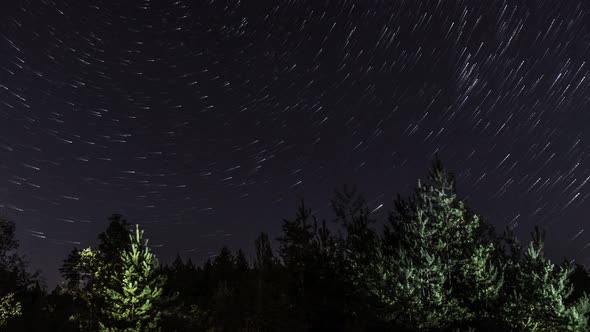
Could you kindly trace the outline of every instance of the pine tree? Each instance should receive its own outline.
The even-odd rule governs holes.
[[[5,327],[8,322],[12,318],[17,317],[22,315],[21,308],[21,303],[15,300],[14,293],[10,293],[4,296],[0,296],[0,328]]]
[[[115,287],[104,289],[105,304],[104,313],[107,318],[105,322],[100,322],[100,330],[106,332],[128,332],[159,331],[160,312],[156,306],[161,299],[164,280],[163,276],[159,273],[157,260],[148,247],[148,240],[143,241],[143,232],[137,224],[134,232],[130,234],[131,247],[120,255],[122,270],[121,275],[113,275],[112,280]]]
[[[347,294],[351,316],[364,318],[374,322],[373,312],[370,300],[367,296],[366,280],[379,278],[379,274],[374,276],[375,270],[371,268],[376,263],[379,244],[378,234],[372,226],[377,221],[369,217],[370,213],[365,199],[357,192],[356,188],[344,187],[335,191],[331,204],[336,217],[334,221],[345,230],[345,234],[339,238],[338,244],[342,261],[342,269],[346,279],[345,293]]]
[[[278,259],[274,256],[272,247],[267,233],[262,233],[255,239],[255,258],[252,271],[254,280],[253,281],[253,320],[252,324],[255,331],[289,331],[287,317],[291,317],[291,312],[288,307],[288,303],[286,295],[284,291],[285,287],[284,284],[285,278],[284,271]]]
[[[283,229],[284,235],[278,239],[279,243],[279,254],[286,272],[287,294],[289,298],[291,307],[290,312],[292,317],[302,325],[299,326],[289,326],[294,330],[322,330],[331,329],[340,330],[346,314],[345,304],[344,280],[342,252],[337,240],[331,233],[324,219],[320,223],[301,200],[296,216],[294,220],[284,220]]]
[[[590,275],[588,269],[584,265],[577,263],[574,264],[573,271],[570,276],[570,280],[573,286],[574,286],[574,290],[568,300],[568,304],[573,303],[579,299],[585,294],[590,294]]]
[[[273,266],[277,263],[273,253],[271,244],[267,234],[263,232],[256,238],[255,243],[255,254],[254,268],[260,271],[268,272]]]
[[[336,216],[335,222],[344,228],[345,235],[340,244],[342,248],[347,267],[351,275],[353,284],[360,286],[357,279],[363,279],[368,270],[368,266],[374,261],[378,239],[377,233],[371,226],[376,221],[369,218],[369,210],[366,202],[363,197],[358,194],[355,188],[349,189],[346,185],[342,189],[335,192],[335,197],[332,199],[331,204]]]
[[[459,325],[485,316],[486,310],[497,296],[500,288],[501,278],[492,260],[493,244],[487,244],[480,238],[482,225],[480,219],[468,210],[463,202],[457,198],[454,179],[442,166],[437,158],[429,175],[429,183],[419,182],[415,193],[406,200],[399,198],[396,202],[396,210],[390,216],[390,226],[386,227],[383,244],[378,253],[379,257],[375,266],[379,279],[369,279],[369,290],[381,303],[383,310],[383,319],[396,321],[404,325],[422,330]]]
[[[38,272],[33,273],[27,272],[27,263],[23,256],[18,253],[19,244],[16,236],[16,227],[15,223],[0,214],[0,324],[1,330],[13,331],[28,330],[33,329],[36,323],[35,318],[36,311],[39,305],[39,299],[44,293],[39,285]]]
[[[66,284],[62,293],[71,296],[77,305],[73,306],[69,320],[75,323],[82,330],[95,331],[98,327],[98,322],[100,319],[100,308],[103,302],[102,293],[104,282],[108,275],[106,271],[113,273],[106,264],[102,264],[99,251],[90,247],[79,251],[75,249],[72,251],[64,263],[63,273],[66,274]]]
[[[162,307],[162,331],[205,331],[204,325],[206,314],[201,307],[199,307],[195,301],[201,285],[198,282],[199,271],[189,258],[185,263],[178,253],[175,259],[169,266],[163,266],[162,270],[166,278],[166,282],[163,293],[167,295],[166,300],[168,304]]]
[[[121,262],[120,258],[121,252],[127,250],[129,246],[129,224],[120,214],[113,214],[109,219],[109,224],[106,230],[98,235],[99,242],[98,249],[90,247],[80,250],[75,247],[64,261],[60,271],[65,280],[65,284],[60,289],[61,294],[71,296],[73,305],[69,309],[70,320],[76,323],[82,331],[98,331],[99,321],[105,321],[101,309],[104,305],[104,289],[115,287],[113,275],[118,275],[121,271]]]
[[[537,226],[533,234],[533,239],[524,253],[509,262],[507,268],[510,277],[504,289],[506,297],[502,318],[510,327],[532,331],[588,331],[588,319],[587,315],[590,310],[590,302],[585,294],[572,304],[568,304],[568,299],[572,293],[573,289],[568,278],[573,270],[569,263],[558,267],[545,258],[544,251],[544,233]]]
[[[231,280],[233,276],[235,271],[235,265],[236,261],[231,251],[228,247],[224,246],[220,251],[220,252],[215,258],[213,262],[213,271],[215,278],[222,281],[226,281]]]

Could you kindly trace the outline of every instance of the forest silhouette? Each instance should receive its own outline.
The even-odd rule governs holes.
[[[74,248],[64,260],[60,270],[64,281],[50,292],[44,287],[39,273],[28,272],[27,263],[18,252],[14,223],[6,218],[0,219],[0,331],[126,331],[250,331],[254,332],[289,331],[588,331],[590,276],[585,266],[567,261],[555,265],[544,254],[544,231],[537,227],[532,230],[532,238],[520,242],[509,229],[499,231],[485,221],[457,195],[454,178],[436,157],[424,181],[419,180],[413,193],[405,197],[398,196],[386,220],[375,220],[364,199],[354,188],[344,187],[336,190],[331,202],[333,214],[330,220],[319,219],[302,200],[297,207],[294,216],[283,220],[281,236],[274,240],[262,232],[254,241],[254,257],[250,261],[242,250],[233,252],[224,246],[217,255],[200,264],[178,257],[169,264],[161,265],[151,251],[144,232],[118,214],[112,215],[107,229],[98,235],[98,245],[93,248]]]

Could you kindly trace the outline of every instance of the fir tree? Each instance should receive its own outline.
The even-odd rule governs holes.
[[[115,287],[104,289],[105,304],[104,313],[107,318],[105,322],[100,322],[100,330],[106,332],[126,332],[159,331],[160,310],[156,307],[161,300],[164,281],[163,276],[159,273],[157,260],[148,247],[148,240],[143,241],[143,232],[137,224],[134,232],[130,234],[130,248],[121,254],[122,275],[111,275],[112,280]]]

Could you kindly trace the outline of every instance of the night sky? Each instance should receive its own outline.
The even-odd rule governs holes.
[[[384,219],[396,193],[407,194],[425,174],[435,152],[456,175],[460,194],[485,218],[500,229],[509,226],[526,239],[535,224],[547,227],[549,251],[557,261],[565,255],[588,264],[590,232],[585,230],[590,209],[590,144],[590,1],[435,1],[223,0],[137,1],[22,0],[0,2],[0,211],[15,221],[22,250],[34,267],[42,269],[50,285],[57,283],[59,263],[75,245],[79,248],[95,244],[97,234],[106,228],[108,215],[117,212],[145,228],[152,247],[163,262],[179,253],[200,263],[224,245],[249,249],[260,230],[278,237],[282,219],[294,215],[297,199],[303,196],[320,217],[331,218],[329,203],[334,187],[354,183],[366,197],[375,216]]]

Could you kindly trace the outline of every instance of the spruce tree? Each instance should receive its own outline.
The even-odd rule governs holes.
[[[148,247],[148,240],[143,241],[143,232],[137,224],[134,232],[130,234],[130,248],[120,255],[122,270],[121,274],[111,276],[114,287],[107,287],[104,291],[105,304],[104,313],[107,318],[105,322],[100,322],[100,330],[106,332],[126,332],[159,331],[160,312],[157,307],[162,297],[162,291],[164,283],[164,278],[159,272],[157,260]]]
[[[590,309],[590,304],[588,298],[585,294],[572,304],[567,304],[573,290],[569,278],[573,268],[567,263],[558,268],[545,257],[544,250],[544,233],[537,226],[533,234],[533,239],[522,255],[515,255],[513,259],[509,260],[506,269],[509,276],[508,281],[504,288],[506,302],[503,307],[503,321],[513,328],[523,329],[529,331],[588,331],[588,319],[587,315]]]

